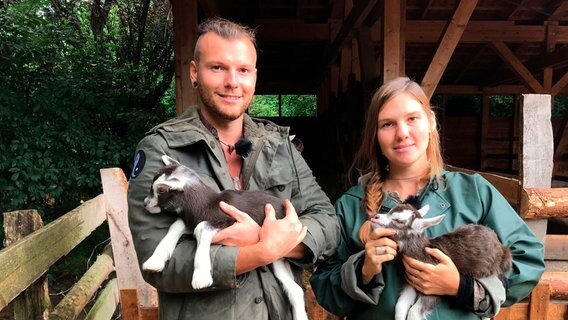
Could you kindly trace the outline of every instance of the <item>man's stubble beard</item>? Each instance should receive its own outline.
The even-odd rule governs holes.
[[[246,105],[246,107],[240,109],[238,114],[233,114],[224,112],[221,107],[217,106],[214,102],[213,95],[208,93],[208,91],[204,89],[202,85],[198,85],[198,89],[199,95],[204,107],[210,113],[214,116],[227,121],[233,121],[237,119],[243,115],[250,105],[252,98],[248,101],[244,101],[244,105]]]

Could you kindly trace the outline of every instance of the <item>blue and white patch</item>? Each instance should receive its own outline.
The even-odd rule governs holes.
[[[144,151],[140,150],[139,149],[136,153],[134,161],[133,169],[131,173],[131,178],[136,178],[142,171],[144,167],[146,159],[145,160],[145,155]]]

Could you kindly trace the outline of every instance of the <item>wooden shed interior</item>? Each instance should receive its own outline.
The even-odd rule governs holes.
[[[335,184],[341,190],[344,185],[343,176],[351,162],[353,152],[358,145],[362,119],[371,95],[382,82],[400,75],[406,75],[420,83],[431,97],[437,110],[446,161],[453,166],[515,175],[518,171],[518,106],[515,102],[523,94],[549,94],[553,100],[568,93],[568,0],[338,0],[172,0],[176,54],[177,111],[181,112],[197,100],[189,82],[188,67],[196,37],[196,25],[208,17],[218,16],[240,22],[258,29],[258,71],[257,94],[317,94],[318,110],[315,118],[276,118],[275,123],[286,125],[305,143],[304,155],[319,179]],[[555,143],[555,165],[553,179],[568,179],[568,141],[564,134],[568,117],[561,114],[552,118]],[[511,105],[492,105],[490,96],[511,95]]]

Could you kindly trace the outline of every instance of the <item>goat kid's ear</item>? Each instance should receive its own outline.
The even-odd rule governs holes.
[[[422,219],[415,219],[412,223],[412,229],[421,233],[422,232],[430,227],[438,224],[444,219],[445,215],[441,215],[432,218]]]
[[[164,164],[168,166],[171,165],[181,165],[178,161],[172,158],[167,155],[164,155],[161,157]]]
[[[421,217],[424,217],[429,210],[429,205],[427,204],[425,205],[417,211],[419,212]]]
[[[169,191],[183,191],[184,187],[184,182],[181,181],[176,179],[177,180],[169,180],[161,182],[159,186],[158,187],[158,191],[160,191],[160,188],[165,188],[161,190],[163,190],[167,189],[166,192]]]

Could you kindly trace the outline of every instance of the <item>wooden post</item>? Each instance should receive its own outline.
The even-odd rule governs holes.
[[[14,314],[14,320],[41,319],[47,319],[51,305],[48,290],[47,274],[43,274],[36,282],[32,284],[15,298],[12,303]],[[4,218],[4,229],[5,233],[4,246],[7,247],[44,226],[43,225],[42,219],[36,210],[22,210],[20,211],[7,212],[3,214]]]
[[[519,155],[520,167],[520,179],[522,188],[549,188],[551,183],[553,164],[553,136],[551,120],[551,102],[550,95],[530,94],[524,94],[522,97],[522,107],[521,114],[522,130],[521,134],[522,138],[521,151]],[[526,221],[540,241],[545,244],[547,225],[547,219],[535,219]]]
[[[100,169],[101,178],[106,205],[108,219],[107,219],[112,240],[112,248],[120,295],[120,300],[123,319],[140,319],[140,313],[139,307],[156,308],[158,307],[157,293],[155,289],[143,280],[139,267],[136,253],[133,246],[133,242],[130,230],[128,224],[127,214],[128,210],[127,201],[127,182],[124,174],[120,168]],[[128,298],[131,291],[134,291],[137,295],[134,303]]]

